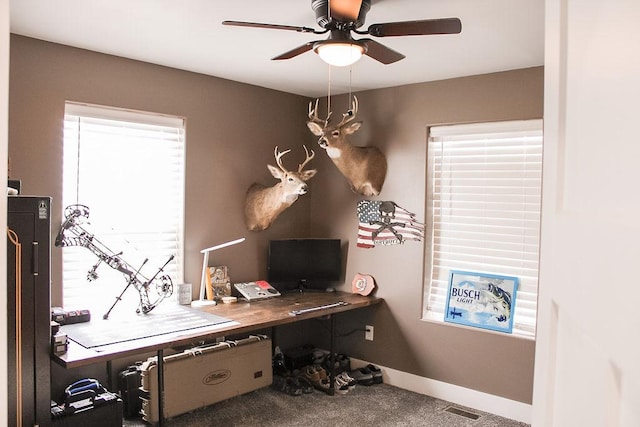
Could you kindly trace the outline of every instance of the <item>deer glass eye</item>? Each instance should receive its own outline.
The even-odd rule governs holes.
[[[288,180],[289,182],[293,182],[295,180],[291,177],[289,177]]]
[[[339,130],[335,130],[332,132],[332,136],[337,137],[340,135],[340,131]]]

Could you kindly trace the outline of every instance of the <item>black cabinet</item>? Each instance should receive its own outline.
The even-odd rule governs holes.
[[[7,282],[8,364],[8,426],[47,426],[51,424],[50,405],[50,347],[50,215],[51,199],[47,197],[19,196],[10,196],[8,199]]]

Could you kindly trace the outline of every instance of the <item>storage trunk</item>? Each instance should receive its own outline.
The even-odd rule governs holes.
[[[227,341],[208,346],[199,347],[169,356],[164,357],[164,417],[168,418],[270,385],[272,381],[271,348],[271,340],[264,336],[252,336],[238,341]],[[142,398],[143,419],[151,423],[159,421],[158,400],[158,383],[157,358],[153,357],[142,364],[142,391],[149,396]]]

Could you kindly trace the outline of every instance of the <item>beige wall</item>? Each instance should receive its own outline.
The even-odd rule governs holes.
[[[10,71],[9,152],[12,168],[12,178],[22,179],[24,194],[44,194],[53,196],[52,233],[58,233],[55,224],[61,224],[62,122],[65,101],[69,100],[176,115],[186,117],[186,148],[185,281],[200,284],[201,249],[244,236],[248,239],[240,245],[216,252],[211,259],[229,266],[233,280],[240,281],[263,277],[267,239],[273,236],[297,237],[308,233],[310,196],[301,197],[266,233],[249,233],[245,228],[242,213],[245,191],[254,180],[270,186],[276,182],[267,169],[267,163],[274,164],[273,146],[296,148],[299,158],[285,159],[284,163],[294,168],[303,157],[302,145],[309,136],[304,120],[307,109],[306,101],[298,96],[206,76],[148,64],[12,35]],[[61,304],[61,248],[52,248],[52,296],[54,304]]]
[[[346,276],[349,280],[357,273],[370,273],[380,286],[376,294],[385,300],[384,307],[344,326],[344,330],[369,324],[375,327],[374,341],[344,340],[340,342],[354,356],[403,371],[531,404],[533,376],[534,342],[501,334],[421,321],[422,289],[424,249],[422,244],[408,241],[405,245],[367,249],[357,248],[355,238],[357,229],[356,204],[361,198],[347,190],[343,178],[334,170],[329,170],[315,183],[314,194],[322,194],[323,198],[312,198],[312,227],[349,241],[349,252]],[[423,222],[425,217],[426,136],[429,125],[514,119],[541,118],[543,111],[543,68],[521,70],[362,92],[357,94],[359,102],[359,119],[364,122],[359,132],[352,136],[357,145],[377,145],[386,153],[389,165],[386,181],[378,200],[390,200],[415,214]],[[346,105],[346,99],[336,100],[331,105]]]
[[[355,247],[357,196],[351,193],[342,177],[320,151],[310,166],[320,170],[311,182],[311,192],[298,201],[267,232],[247,233],[241,215],[245,190],[255,180],[266,184],[274,182],[266,168],[275,145],[292,148],[307,143],[320,150],[305,124],[308,99],[235,82],[76,49],[14,35],[11,39],[9,150],[14,178],[22,179],[25,193],[52,195],[54,200],[53,235],[61,219],[62,206],[55,206],[61,191],[62,119],[65,99],[187,116],[186,254],[185,280],[199,283],[200,249],[245,235],[247,242],[216,254],[216,261],[229,265],[234,282],[265,277],[266,244],[269,239],[304,236],[341,238],[349,250],[345,277],[348,283],[356,272],[373,274],[379,285],[378,296],[385,298],[385,305],[352,316],[338,317],[337,327],[340,334],[371,324],[375,326],[375,342],[365,342],[361,332],[337,340],[339,348],[353,356],[392,368],[527,403],[531,402],[534,343],[504,335],[421,321],[423,244],[410,242],[402,246],[364,250]],[[543,69],[536,68],[358,93],[363,128],[353,137],[358,145],[375,144],[386,153],[389,163],[388,177],[379,200],[392,200],[424,219],[425,191],[426,126],[434,124],[542,117]],[[52,249],[53,303],[61,303],[60,267],[61,249]],[[325,329],[313,324],[295,329],[300,338],[317,344],[326,337]],[[332,101],[335,109],[347,104],[344,99]]]

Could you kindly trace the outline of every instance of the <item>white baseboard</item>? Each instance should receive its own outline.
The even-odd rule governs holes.
[[[384,383],[397,387],[443,400],[467,407],[497,415],[506,418],[529,424],[531,423],[532,407],[531,405],[497,396],[458,386],[385,367],[380,365],[376,365],[382,370]],[[369,362],[357,359],[350,358],[352,369],[366,366]]]

